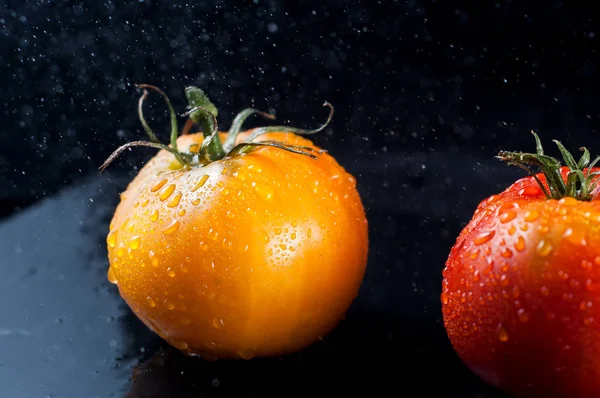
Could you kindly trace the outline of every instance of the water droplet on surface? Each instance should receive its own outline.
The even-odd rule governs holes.
[[[312,237],[312,230],[310,227],[307,231],[307,237],[310,238]]]
[[[476,236],[474,240],[475,245],[480,245],[490,241],[494,236],[495,235],[495,231],[485,231]]]
[[[515,225],[511,225],[508,231],[508,233],[511,237],[516,231],[516,227]]]
[[[175,309],[175,305],[171,302],[167,300],[165,300],[164,303],[164,305],[167,310],[171,310]]]
[[[182,197],[182,193],[180,192],[179,192],[168,202],[167,206],[171,208],[178,206],[180,202]]]
[[[142,202],[141,206],[144,207],[146,207],[149,203],[149,199],[147,198]]]
[[[474,260],[478,258],[480,252],[479,249],[477,249],[473,250],[470,254],[470,258]]]
[[[265,230],[261,230],[260,235],[262,242],[266,244],[270,242],[270,238],[268,234]]]
[[[200,204],[201,201],[198,197],[196,200],[195,198],[192,202],[191,201],[192,205],[196,206],[196,205]]]
[[[594,321],[594,317],[587,317],[585,318],[584,319],[584,325],[588,326],[592,324]]]
[[[502,274],[500,278],[500,281],[501,285],[506,286],[509,284],[509,280],[506,274]]]
[[[170,197],[176,188],[176,187],[173,183],[166,188],[159,194],[159,199],[162,201],[164,201]]]
[[[540,289],[542,295],[544,296],[548,296],[549,294],[549,289],[546,287],[545,286],[541,287],[541,291]]]
[[[560,204],[564,206],[571,207],[577,205],[578,202],[577,199],[576,199],[572,197],[563,197],[557,202]]]
[[[152,266],[156,268],[160,263],[159,257],[155,256],[151,258],[151,262]]]
[[[530,222],[534,221],[538,219],[540,215],[538,211],[534,210],[530,210],[525,213],[524,218],[525,221]]]
[[[208,232],[208,235],[209,239],[213,240],[217,240],[219,236],[219,232],[214,230],[211,227]]]
[[[116,244],[116,231],[111,231],[108,235],[106,240],[109,247],[114,248]]]
[[[520,252],[524,251],[526,247],[525,240],[522,236],[518,236],[517,240],[514,245],[515,249]]]
[[[219,329],[223,327],[224,325],[224,323],[222,319],[220,318],[214,318],[212,322],[213,327],[217,329]]]
[[[185,350],[190,347],[189,346],[185,341],[173,341],[173,345],[177,348],[181,350]]]
[[[542,239],[538,244],[536,248],[537,253],[541,256],[544,257],[550,254],[553,249],[553,245],[548,242]]]
[[[479,270],[475,270],[473,276],[473,281],[477,282],[481,279],[480,275],[480,271]]]
[[[117,280],[116,276],[112,267],[109,267],[109,269],[107,273],[107,278],[109,282],[113,284],[117,284]]]
[[[537,186],[531,185],[524,188],[519,191],[519,195],[524,196],[537,196],[541,194],[541,189]]]
[[[132,236],[129,242],[129,247],[133,250],[135,250],[139,248],[140,244],[140,236]]]
[[[500,216],[500,222],[502,223],[506,223],[513,220],[515,217],[516,219],[517,214],[515,211],[511,210],[507,211]]]
[[[242,359],[244,359],[248,360],[254,358],[256,354],[253,350],[247,349],[243,349],[239,351],[238,354]]]
[[[158,182],[158,183],[151,187],[151,192],[155,192],[157,191],[165,185],[168,181],[167,179],[164,179]]]
[[[192,188],[192,192],[193,192],[204,186],[209,177],[208,175],[203,175],[199,180],[196,185]]]
[[[150,218],[150,220],[154,222],[158,220],[159,214],[158,209],[155,209],[151,215]]]
[[[584,260],[581,261],[581,267],[584,269],[591,269],[593,265],[592,262],[584,259]]]
[[[513,252],[509,249],[508,248],[504,248],[500,253],[503,258],[511,258],[513,256]]]
[[[291,233],[290,235],[290,239],[293,240],[295,240],[297,236],[297,234],[295,233]]]
[[[174,270],[173,271],[170,267],[168,268],[167,269],[167,275],[172,278],[174,278],[176,274]]]
[[[180,224],[180,222],[176,220],[173,220],[166,228],[162,230],[162,233],[166,235],[169,235],[175,232],[179,228]]]
[[[441,302],[445,305],[449,303],[449,297],[446,291],[443,291],[441,295]]]
[[[497,337],[500,342],[507,342],[509,339],[509,335],[506,329],[503,325],[504,324],[500,323],[497,328]]]
[[[149,307],[153,308],[156,307],[156,303],[155,302],[152,298],[148,297],[147,296],[147,300]]]
[[[124,247],[119,247],[117,250],[117,257],[121,257],[124,256],[125,252],[125,251]],[[122,246],[122,243],[121,244]]]
[[[529,314],[523,309],[522,308],[517,311],[517,315],[520,322],[524,323],[528,322],[529,318]]]

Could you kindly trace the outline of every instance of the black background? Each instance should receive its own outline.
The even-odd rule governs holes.
[[[556,138],[574,151],[582,145],[598,151],[598,34],[592,3],[548,1],[262,1],[142,1],[126,2],[36,1],[0,1],[0,112],[0,234],[4,254],[0,266],[9,276],[2,282],[0,322],[0,395],[9,397],[52,396],[84,396],[175,397],[224,395],[236,389],[243,396],[287,395],[305,387],[308,391],[370,389],[373,396],[418,396],[442,387],[450,397],[499,397],[503,395],[477,380],[457,359],[446,338],[441,321],[439,296],[442,267],[452,243],[478,202],[523,175],[493,159],[499,149],[533,149],[531,130],[536,130],[554,153],[550,140]],[[196,84],[206,90],[220,110],[219,123],[225,130],[235,113],[249,105],[276,113],[279,121],[305,128],[318,125],[324,119],[323,100],[331,101],[337,110],[330,128],[313,138],[355,175],[369,216],[371,244],[368,270],[361,293],[344,323],[323,342],[293,357],[238,363],[209,364],[184,358],[148,333],[123,305],[113,287],[105,283],[106,261],[104,238],[117,195],[154,151],[140,148],[127,152],[101,176],[96,169],[117,145],[144,137],[136,112],[138,95],[133,83],[150,83],[165,89],[180,114],[185,111],[183,87]],[[152,125],[166,141],[168,122],[161,100],[153,95],[147,107]],[[28,352],[42,376],[38,376],[19,358]],[[137,362],[139,375],[132,384],[129,379]]]

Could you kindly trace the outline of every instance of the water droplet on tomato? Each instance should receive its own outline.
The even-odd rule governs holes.
[[[513,256],[513,252],[509,249],[508,248],[504,248],[500,253],[503,258],[509,258]]]
[[[270,238],[268,234],[265,230],[261,230],[260,235],[262,242],[266,244],[270,242]]]
[[[564,206],[571,207],[577,205],[578,202],[577,199],[576,199],[572,197],[564,197],[559,200],[558,203]]]
[[[511,221],[516,218],[517,214],[515,211],[511,210],[504,212],[500,217],[500,222],[502,223],[506,223]]]
[[[526,230],[527,232],[529,228],[528,224],[524,224],[520,226],[520,229],[525,232]]]
[[[308,228],[307,233],[307,237],[310,238],[312,237],[312,229],[310,228]]]
[[[443,291],[441,295],[441,302],[445,305],[449,303],[449,297],[447,292],[445,291]]]
[[[515,299],[519,298],[520,294],[520,290],[518,286],[516,284],[512,289],[513,298]]]
[[[581,261],[581,267],[584,269],[591,269],[593,265],[592,262],[584,259],[584,260]]]
[[[173,345],[177,348],[181,350],[185,350],[189,348],[189,344],[184,341],[173,340]]]
[[[140,244],[140,236],[132,236],[129,242],[129,247],[133,250],[135,250],[139,248]]]
[[[294,232],[290,234],[290,238],[291,240],[295,240],[297,238],[297,234]]]
[[[116,244],[116,231],[111,231],[108,235],[106,240],[109,247],[114,248]]]
[[[500,281],[501,285],[506,286],[509,284],[509,280],[506,274],[502,274],[500,278]]]
[[[215,318],[212,320],[212,324],[214,328],[219,329],[223,327],[224,325],[224,323],[222,319],[220,318]]]
[[[589,309],[593,306],[593,302],[591,301],[587,301],[585,300],[580,303],[580,310],[584,311]]]
[[[543,296],[548,296],[549,294],[549,289],[547,287],[543,286],[544,287],[541,287],[540,291]]]
[[[164,305],[167,310],[171,310],[175,309],[175,305],[171,302],[169,300],[165,300],[164,303]]]
[[[199,204],[200,204],[201,200],[198,198],[194,199],[191,203],[193,203],[191,204],[195,206]]]
[[[243,349],[239,351],[238,354],[242,359],[248,360],[253,358],[257,355],[256,354],[253,350],[249,349]]]
[[[165,185],[168,181],[167,179],[164,179],[160,181],[153,186],[151,188],[151,192],[155,192],[157,191]]]
[[[217,240],[219,235],[219,232],[214,230],[211,227],[208,232],[208,235],[209,239],[213,240]]]
[[[172,184],[168,186],[159,194],[159,199],[162,201],[164,201],[170,197],[176,188],[177,187],[173,184]]]
[[[553,248],[552,244],[542,239],[538,244],[536,248],[537,253],[541,256],[544,257],[550,254],[553,249]]]
[[[116,276],[112,267],[109,267],[109,269],[107,273],[107,278],[109,282],[113,284],[118,284]]]
[[[528,322],[529,318],[529,314],[525,311],[526,310],[522,308],[517,311],[517,316],[520,322],[524,323]]]
[[[158,209],[155,209],[151,215],[150,218],[150,220],[154,222],[158,220],[159,214]]]
[[[149,204],[149,200],[147,197],[142,203],[142,205],[141,203],[142,208],[147,206]]]
[[[515,249],[520,252],[524,251],[526,246],[525,241],[525,239],[521,236],[520,235],[517,239],[517,240],[514,245]]]
[[[525,221],[530,222],[534,221],[538,219],[540,215],[538,211],[536,210],[530,210],[525,212],[524,219]]]
[[[477,282],[481,279],[480,275],[480,271],[478,269],[474,271],[473,276],[473,281]]]
[[[480,245],[490,241],[494,236],[495,235],[495,231],[485,231],[476,236],[474,240],[475,245]]]
[[[122,247],[118,247],[116,254],[117,254],[117,257],[121,257],[124,256],[125,252],[125,251],[124,247],[120,246]],[[122,246],[122,243],[121,244]]]
[[[506,342],[509,340],[509,336],[508,332],[502,323],[500,323],[497,328],[497,337],[500,342]]]
[[[208,175],[203,175],[192,189],[191,191],[193,192],[204,186],[209,177]]]
[[[172,268],[170,267],[168,268],[167,269],[167,275],[172,278],[174,278],[176,274],[174,270],[170,269]]]
[[[518,192],[520,196],[537,196],[541,194],[542,193],[540,188],[536,185],[530,185],[525,187]]]
[[[166,235],[169,235],[175,232],[179,228],[180,224],[180,222],[176,220],[173,220],[166,228],[162,230],[162,233]]]
[[[479,249],[474,249],[472,252],[471,250],[470,257],[473,261],[474,260],[478,258],[480,252]]]
[[[282,231],[282,229],[280,228],[275,228],[274,230],[274,234],[277,235],[281,235]]]
[[[147,296],[147,300],[149,307],[153,308],[156,307],[156,303],[155,302],[152,298],[148,297]]]
[[[516,231],[516,227],[515,225],[511,225],[508,230],[508,233],[511,237]]]
[[[180,192],[179,192],[168,202],[167,206],[171,208],[178,206],[182,197],[182,193]]]

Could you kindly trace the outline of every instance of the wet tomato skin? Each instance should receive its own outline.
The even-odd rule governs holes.
[[[500,194],[492,196],[481,203],[470,222],[461,233],[452,249],[445,268],[441,298],[445,326],[451,343],[464,362],[485,381],[521,397],[591,398],[600,396],[600,205],[597,194],[589,201],[581,201],[568,197],[559,200],[547,199],[533,178],[528,177],[518,181]],[[567,168],[561,168],[561,174],[566,178]],[[539,178],[545,183],[545,177],[540,173]]]
[[[295,352],[317,341],[329,333],[343,317],[357,294],[365,272],[368,243],[367,221],[354,179],[327,153],[317,153],[317,159],[270,147],[259,147],[243,155],[235,155],[206,165],[182,168],[172,155],[162,150],[143,167],[124,192],[114,214],[107,239],[110,267],[108,276],[132,310],[147,326],[180,350],[210,359],[270,356]],[[296,146],[307,146],[319,150],[311,141],[291,133],[267,133],[255,141],[272,140]],[[190,148],[203,142],[202,133],[179,136],[178,148]],[[247,132],[237,136],[240,142],[247,136]]]

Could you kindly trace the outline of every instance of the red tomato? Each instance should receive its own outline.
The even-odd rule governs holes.
[[[544,154],[537,135],[538,154],[501,152],[499,158],[520,166],[538,165],[542,167],[542,173],[518,180],[502,193],[489,197],[479,205],[472,219],[461,233],[452,249],[443,272],[443,289],[441,297],[445,327],[452,345],[464,362],[483,380],[520,397],[569,398],[600,398],[600,204],[595,163],[591,165],[587,149],[579,163],[557,142],[567,165],[561,167],[560,162]]]
[[[241,112],[228,134],[217,133],[215,109],[199,90],[190,88],[187,92],[192,107],[192,120],[203,128],[203,133],[177,136],[176,123],[170,147],[157,145],[163,149],[144,166],[123,193],[111,223],[107,241],[110,266],[108,277],[134,312],[147,326],[183,352],[211,359],[281,355],[297,351],[326,336],[343,317],[357,294],[365,271],[368,247],[367,221],[354,179],[329,155],[300,135],[315,132],[283,127],[271,127],[240,132],[241,122],[256,110]]]

